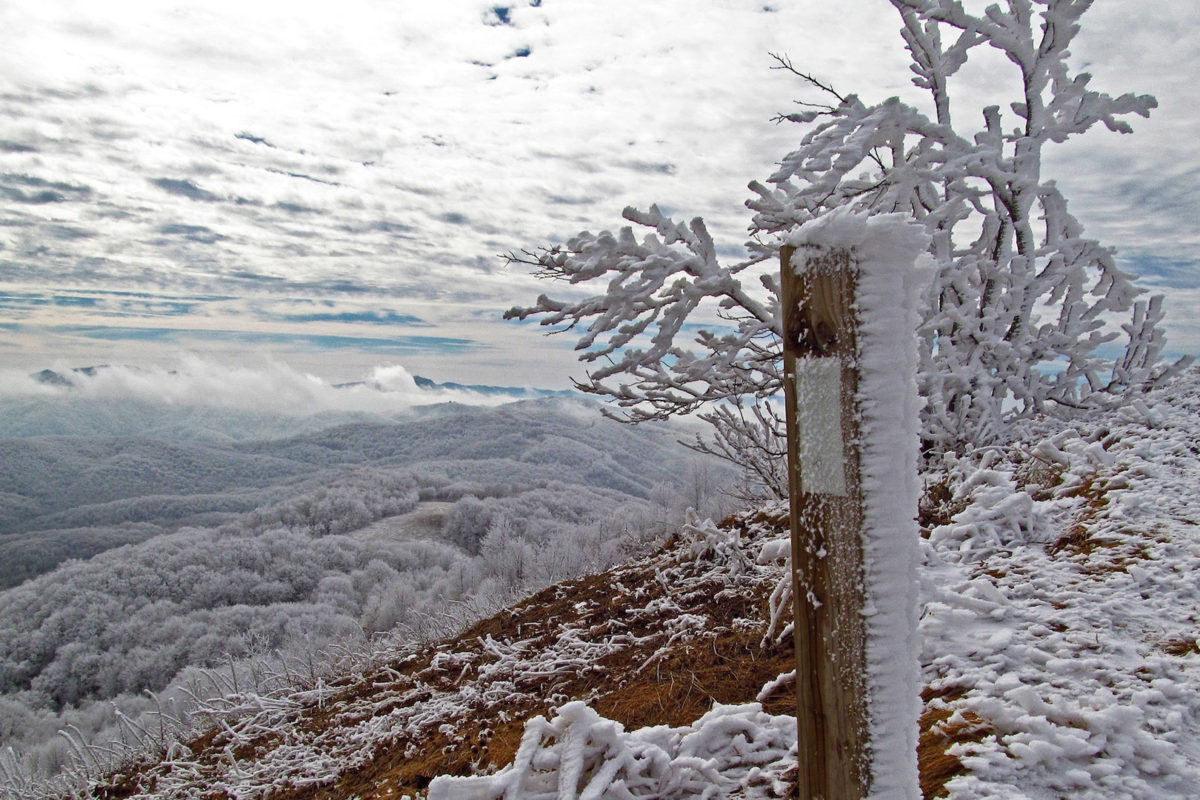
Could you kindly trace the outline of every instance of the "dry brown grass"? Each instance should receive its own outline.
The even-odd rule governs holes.
[[[955,711],[952,702],[965,696],[962,687],[936,691],[927,689],[922,693],[925,709],[920,719],[920,731],[917,757],[922,797],[926,800],[948,796],[946,785],[952,778],[965,773],[966,769],[958,758],[947,751],[956,744],[979,742],[994,731],[986,721],[969,711]]]
[[[1180,635],[1168,639],[1161,643],[1160,647],[1165,652],[1174,656],[1187,656],[1200,654],[1200,636],[1191,637]]]
[[[1087,526],[1078,522],[1046,549],[1050,555],[1056,555],[1065,551],[1071,555],[1090,555],[1096,545]]]
[[[527,640],[529,651],[550,650],[565,625],[599,638],[617,630],[647,642],[615,649],[578,674],[563,672],[542,676],[512,676],[516,691],[493,706],[480,699],[461,717],[423,728],[402,726],[327,784],[271,791],[272,800],[393,800],[403,794],[422,793],[435,775],[477,773],[499,768],[512,761],[530,717],[549,714],[566,698],[587,700],[599,713],[632,729],[650,725],[688,726],[718,703],[752,702],[763,685],[796,666],[791,642],[765,647],[761,644],[767,601],[774,580],[762,580],[748,588],[744,580],[728,585],[716,577],[690,583],[685,592],[670,586],[671,599],[687,611],[706,615],[706,629],[663,650],[662,619],[640,611],[646,604],[669,594],[659,574],[669,552],[654,560],[550,587],[509,609],[477,622],[459,636],[396,659],[367,674],[345,676],[321,705],[301,709],[290,722],[291,735],[311,738],[335,737],[358,721],[405,710],[441,691],[453,691],[459,682],[480,681],[482,668],[498,662],[480,643],[489,636],[496,641]],[[953,703],[962,693],[926,693],[918,756],[924,798],[942,797],[947,780],[965,771],[958,759],[946,751],[956,743],[980,740],[989,730],[985,722],[967,713],[954,717]],[[153,770],[131,769],[93,796],[117,800],[154,788]],[[198,764],[214,765],[226,758],[227,739],[224,733],[210,732],[188,743]],[[730,525],[744,535],[753,525],[786,532],[787,515],[761,513]],[[786,686],[764,702],[765,711],[778,714],[795,714],[794,689]],[[239,753],[248,758],[280,743],[278,732],[241,745]],[[467,654],[464,664],[444,671],[434,668],[438,653]],[[228,795],[217,787],[202,792],[202,800],[227,800]],[[628,589],[638,589],[635,604]]]
[[[1097,474],[1089,477],[1078,485],[1059,494],[1063,497],[1081,497],[1087,499],[1078,521],[1046,549],[1050,555],[1064,554],[1069,557],[1080,556],[1090,559],[1097,550],[1106,550],[1116,547],[1117,543],[1111,540],[1096,537],[1089,525],[1094,522],[1109,504],[1108,492],[1114,489],[1125,488],[1129,485],[1123,478],[1110,476],[1104,477]]]
[[[647,662],[662,641],[615,651],[600,659],[596,669],[581,675],[564,674],[517,683],[523,697],[586,699],[601,714],[632,729],[654,724],[687,725],[704,714],[715,703],[751,702],[763,684],[790,669],[795,660],[790,645],[764,649],[760,644],[761,629],[743,629],[733,624],[736,619],[763,619],[767,588],[756,597],[728,591],[716,582],[693,593],[695,601],[709,618],[711,635],[684,639],[648,666]],[[424,790],[437,774],[465,774],[500,767],[511,761],[520,743],[526,721],[537,714],[548,715],[556,704],[543,700],[479,709],[479,715],[454,721],[421,741],[400,737],[379,748],[365,764],[342,774],[335,784],[277,793],[276,797],[298,800],[331,800],[352,797],[381,799]],[[656,632],[656,620],[629,613],[627,596],[615,586],[611,575],[596,575],[548,588],[514,607],[479,622],[439,649],[449,652],[474,652],[478,656],[462,677],[470,681],[489,660],[479,652],[479,640],[489,635],[495,639],[533,639],[533,647],[550,646],[565,623],[601,634],[615,628],[642,638]],[[626,585],[642,587],[639,605],[664,596],[665,590],[649,567],[641,574],[625,572],[620,578]],[[433,677],[453,684],[459,673],[429,675],[430,657],[394,668],[430,684]],[[771,713],[795,713],[792,692],[783,692],[763,704]],[[329,708],[352,704],[373,682],[366,681],[347,694],[328,702]],[[302,724],[313,726],[321,723],[316,715]]]
[[[965,509],[968,503],[963,499],[955,500],[952,483],[947,476],[941,479],[925,483],[923,492],[918,502],[918,524],[923,537],[928,538],[933,528],[950,523],[956,515]]]

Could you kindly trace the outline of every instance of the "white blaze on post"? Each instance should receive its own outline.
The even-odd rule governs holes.
[[[838,359],[827,357],[797,358],[795,382],[797,402],[796,426],[799,439],[799,461],[801,492],[811,494],[847,495],[847,486],[845,476],[845,450],[843,441],[841,364]]]

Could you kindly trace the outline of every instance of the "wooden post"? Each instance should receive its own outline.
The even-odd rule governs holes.
[[[781,291],[793,574],[794,636],[797,665],[798,778],[801,800],[860,800],[869,792],[868,723],[866,703],[866,626],[864,620],[864,573],[862,543],[863,505],[859,458],[860,423],[855,400],[857,394],[855,296],[857,270],[848,250],[812,250],[799,274],[793,269],[796,247],[781,248]]]

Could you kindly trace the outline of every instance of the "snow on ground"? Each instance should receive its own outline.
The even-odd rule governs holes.
[[[754,557],[764,540],[778,535],[778,520],[760,516],[731,531],[699,524],[667,550],[600,574],[550,587],[522,603],[478,623],[454,638],[379,654],[362,671],[335,679],[317,678],[302,688],[265,697],[246,692],[207,705],[214,729],[169,750],[169,759],[132,765],[102,781],[104,795],[137,798],[209,797],[214,798],[390,798],[419,795],[438,773],[467,775],[501,766],[524,748],[538,772],[555,754],[556,731],[574,742],[562,762],[595,777],[588,765],[603,762],[618,780],[622,770],[649,768],[643,778],[666,793],[640,795],[689,798],[698,776],[725,775],[716,785],[723,794],[743,790],[745,797],[768,797],[787,764],[796,726],[785,691],[754,700],[762,686],[786,669],[792,658],[787,646],[763,645],[766,600],[784,570],[778,561],[759,564]],[[578,744],[580,731],[594,727],[593,747],[585,757]],[[603,756],[620,753],[621,765]],[[621,723],[600,720],[598,712]]]
[[[1200,490],[1200,394],[1194,372],[1148,398],[1150,407],[1131,409],[1045,436],[1024,454],[988,452],[973,464],[952,465],[960,480],[951,503],[963,506],[949,523],[934,528],[925,546],[924,665],[931,692],[944,695],[957,723],[972,717],[986,723],[988,735],[979,743],[959,745],[955,751],[971,772],[950,782],[951,798],[1004,800],[1186,798],[1200,797]]]
[[[404,541],[418,539],[442,539],[441,532],[444,518],[455,503],[440,501],[421,501],[414,510],[401,514],[384,518],[348,535],[360,541]]]
[[[688,727],[651,726],[627,733],[619,723],[602,718],[582,701],[573,701],[559,708],[552,722],[540,716],[530,721],[512,765],[495,775],[468,777],[438,777],[430,785],[428,800],[502,800],[513,796],[528,800],[551,800],[643,797],[648,798],[715,798],[769,783],[782,796],[779,767],[795,748],[796,730],[795,717],[765,714],[758,704],[718,705]]]

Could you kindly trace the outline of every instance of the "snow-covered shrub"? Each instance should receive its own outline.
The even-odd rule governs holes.
[[[716,525],[710,520],[700,520],[691,514],[681,532],[682,537],[688,542],[691,554],[698,560],[708,560],[714,562],[726,575],[735,576],[741,573],[752,561],[742,544],[740,532],[735,528],[723,528]]]

